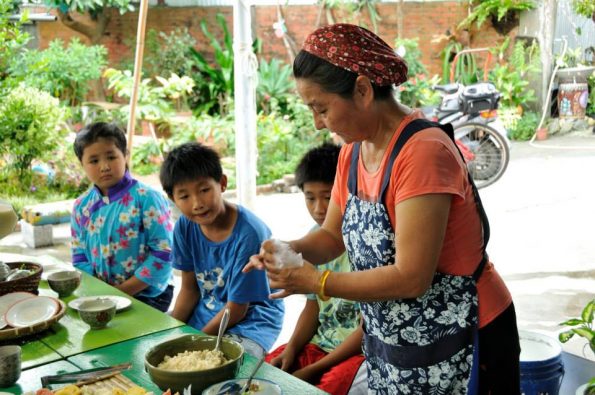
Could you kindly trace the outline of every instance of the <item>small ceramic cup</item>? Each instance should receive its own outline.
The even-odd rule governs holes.
[[[116,312],[116,304],[114,301],[107,299],[95,299],[86,301],[80,304],[78,308],[80,318],[93,329],[100,329],[105,327],[113,318]]]
[[[60,298],[69,296],[77,289],[81,282],[81,273],[75,270],[71,270],[69,271],[60,271],[49,275],[47,280],[49,285],[51,289],[58,293]]]
[[[0,347],[0,388],[6,388],[15,384],[20,377],[21,373],[21,347],[14,345],[9,345]]]

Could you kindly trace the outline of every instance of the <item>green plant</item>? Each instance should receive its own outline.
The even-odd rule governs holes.
[[[418,39],[398,39],[394,41],[398,53],[403,57],[407,64],[408,68],[408,80],[399,87],[399,100],[404,104],[413,107],[426,106],[435,104],[439,101],[439,96],[437,92],[431,89],[433,85],[438,84],[439,77],[435,76],[429,79],[427,77],[427,70],[421,61],[422,54],[419,48]]]
[[[580,317],[570,319],[559,324],[572,328],[559,334],[559,338],[560,342],[565,343],[571,339],[575,334],[587,340],[587,344],[595,355],[595,329],[594,325],[595,313],[595,299],[591,299],[583,309]],[[587,395],[591,395],[595,394],[595,376],[589,382],[585,394]]]
[[[191,141],[196,141],[208,144],[214,146],[218,152],[222,157],[234,155],[235,145],[234,119],[233,115],[229,114],[225,116],[212,116],[208,114],[201,114],[198,118],[194,117],[179,125],[174,126],[174,132],[168,140],[168,146],[166,152],[172,147]]]
[[[31,164],[34,159],[41,159],[48,158],[53,150],[64,137],[64,132],[59,125],[66,119],[67,110],[60,106],[58,100],[47,93],[34,88],[21,85],[8,93],[0,103],[0,153],[10,158],[8,165],[5,170],[16,172],[24,184],[31,178]]]
[[[257,167],[258,171],[257,184],[264,184],[280,178],[287,174],[293,173],[298,162],[307,150],[331,138],[328,131],[317,131],[311,126],[312,118],[311,114],[300,113],[299,104],[294,102],[290,106],[297,106],[294,110],[298,111],[292,114],[294,118],[289,115],[283,115],[278,113],[268,114],[261,113],[258,117],[257,126],[258,140],[257,138],[258,154]],[[304,119],[307,114],[308,120]]]
[[[87,46],[81,43],[77,38],[73,38],[69,45],[65,47],[60,39],[51,41],[48,48],[42,51],[30,50],[24,52],[12,61],[9,70],[12,77],[24,82],[28,85],[48,92],[70,106],[75,106],[83,102],[90,87],[89,82],[100,78],[102,70],[107,63],[107,49],[101,45]]]
[[[135,148],[132,153],[132,165],[135,173],[142,175],[152,174],[157,172],[160,167],[160,157],[161,153],[160,148],[155,141],[149,141]]]
[[[9,19],[12,13],[14,5],[12,0],[0,0],[0,85],[6,77],[9,63],[24,46],[30,38],[29,34],[21,31],[20,26],[28,20],[28,13],[26,10],[19,21],[14,22]]]
[[[136,115],[139,119],[157,122],[165,120],[171,112],[171,108],[162,89],[153,85],[151,78],[145,78],[140,82],[138,93],[138,102],[136,108]],[[108,79],[108,88],[113,89],[118,96],[128,99],[132,96],[133,80],[132,72],[128,70],[123,71],[109,68],[105,70],[103,75]],[[130,105],[122,106],[121,112],[130,113]]]
[[[65,146],[61,146],[52,154],[52,159],[47,160],[47,164],[54,170],[54,176],[48,181],[48,188],[52,191],[63,194],[68,198],[76,198],[91,185],[81,168],[78,159],[70,145],[70,143]]]
[[[257,92],[257,104],[260,110],[270,113],[273,108],[277,107],[283,109],[287,109],[287,98],[291,95],[294,88],[294,83],[291,77],[292,70],[290,66],[273,57],[270,62],[262,59],[259,66]]]
[[[421,74],[427,74],[427,70],[421,61],[422,53],[419,49],[419,42],[418,38],[412,39],[401,39],[397,38],[395,41],[395,47],[398,54],[402,56],[406,63],[408,68],[408,76],[413,76]]]
[[[191,97],[192,107],[211,114],[225,114],[228,112],[231,100],[234,90],[234,61],[233,40],[228,28],[225,18],[222,14],[217,14],[216,19],[224,34],[222,44],[207,28],[206,21],[201,21],[201,28],[205,36],[210,40],[210,44],[214,51],[214,60],[213,65],[199,52],[193,48],[190,49],[197,71],[192,77],[196,83],[193,96]]]
[[[559,340],[563,343],[565,343],[571,339],[575,334],[586,339],[588,345],[593,353],[595,353],[595,329],[594,325],[595,311],[595,299],[588,302],[581,312],[581,316],[577,318],[572,318],[559,324],[565,326],[571,327],[573,328],[559,334]]]
[[[417,75],[419,76],[410,77],[408,81],[398,87],[400,95],[399,101],[408,106],[416,108],[437,105],[440,101],[440,94],[432,87],[440,83],[440,77],[435,74],[432,78],[428,78],[424,75]]]
[[[472,12],[457,26],[460,28],[469,28],[474,22],[478,30],[488,18],[492,18],[492,23],[510,19],[513,24],[517,12],[529,10],[535,8],[535,3],[531,0],[476,0],[471,3],[477,3],[473,8]],[[504,30],[499,33],[506,34],[506,30]]]
[[[442,63],[442,83],[445,84],[453,82],[459,82],[467,85],[478,81],[478,71],[476,59],[473,53],[464,53],[456,58],[455,73],[451,82],[451,70],[452,64],[455,55],[463,50],[464,48],[462,44],[456,41],[450,41],[441,53]]]
[[[266,184],[280,178],[286,174],[294,173],[293,172],[297,163],[297,159],[302,156],[297,153],[304,151],[303,147],[306,141],[295,141],[292,128],[289,120],[278,114],[261,114],[258,118],[258,137],[257,142],[259,155],[257,162],[258,173],[257,178],[257,184]]]
[[[556,60],[557,64],[562,68],[570,68],[577,67],[582,65],[583,53],[582,48],[578,47],[573,49],[567,49],[564,56],[559,56]]]
[[[180,75],[189,75],[191,71],[193,64],[190,54],[190,49],[196,45],[196,40],[190,34],[187,28],[175,28],[168,34],[164,32],[157,32],[151,29],[150,33],[156,36],[154,45],[147,55],[144,62],[147,66],[147,71],[148,75],[168,75],[172,73]]]
[[[589,93],[588,105],[586,113],[590,115],[595,115],[595,70],[588,79]]]
[[[175,147],[184,143],[196,141],[213,146],[222,158],[230,157],[234,155],[235,141],[234,126],[234,118],[230,115],[224,117],[218,116],[211,116],[207,114],[203,114],[197,118],[193,117],[182,122],[171,124],[171,136],[167,139],[160,139],[158,143],[151,141],[144,144],[135,149],[132,154],[132,159],[134,171],[142,175],[154,173],[158,171],[161,163],[160,155],[161,151],[165,155]]]
[[[572,5],[575,12],[579,15],[584,16],[588,18],[593,18],[595,15],[595,0],[573,0]]]
[[[513,126],[508,128],[508,137],[514,140],[525,141],[530,140],[534,135],[539,122],[539,116],[536,112],[526,111],[518,118]]]
[[[181,111],[188,110],[187,96],[192,93],[195,83],[190,77],[186,76],[181,77],[174,73],[173,72],[168,80],[160,76],[155,76],[155,79],[162,85],[161,90],[164,96],[165,96],[174,102],[176,111]]]
[[[528,44],[522,41],[516,42],[511,54],[507,60],[497,65],[490,73],[490,79],[501,94],[501,104],[505,107],[510,107],[525,106],[529,103],[535,101],[535,92],[528,88],[530,78],[536,73],[540,71],[539,47],[536,42]],[[509,44],[508,38],[499,48],[493,50],[501,59]]]
[[[382,20],[376,8],[376,4],[380,1],[376,0],[361,0],[357,1],[337,0],[323,0],[322,3],[327,10],[336,9],[340,9],[345,11],[347,16],[347,22],[362,25],[364,24],[359,17],[364,10],[367,10],[372,23],[374,32],[378,32],[378,23]],[[332,20],[332,15],[327,14],[327,18],[331,17]]]

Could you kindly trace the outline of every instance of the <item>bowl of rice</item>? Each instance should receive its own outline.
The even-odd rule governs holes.
[[[242,344],[227,338],[223,338],[221,344],[220,351],[215,351],[216,337],[212,336],[194,334],[190,334],[162,342],[151,348],[145,356],[145,367],[152,381],[163,390],[171,389],[172,393],[178,392],[182,393],[184,389],[191,385],[192,395],[201,394],[203,390],[213,384],[233,378],[237,375],[243,358],[244,350]]]

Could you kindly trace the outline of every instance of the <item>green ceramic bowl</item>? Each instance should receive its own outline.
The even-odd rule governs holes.
[[[192,384],[192,395],[200,395],[204,389],[213,384],[233,378],[237,375],[243,359],[244,350],[242,344],[230,339],[222,338],[221,350],[230,361],[223,365],[215,368],[205,370],[180,372],[161,369],[157,367],[167,355],[172,356],[185,351],[211,350],[215,348],[216,337],[212,336],[191,334],[165,341],[151,348],[145,356],[145,367],[152,381],[162,390],[171,389],[172,393],[178,392],[182,393],[183,389]]]

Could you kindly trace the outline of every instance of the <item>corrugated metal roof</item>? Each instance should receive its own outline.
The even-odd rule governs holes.
[[[556,24],[555,35],[557,39],[565,37],[568,42],[568,49],[574,49],[581,48],[583,51],[591,47],[595,47],[595,22],[591,19],[575,14],[572,8],[571,0],[559,0]],[[556,54],[561,51],[561,45],[556,42],[555,47]]]
[[[236,0],[166,0],[166,5],[173,7],[204,6],[232,6]],[[288,5],[306,5],[317,4],[319,0],[245,0],[245,3],[251,5],[275,5],[279,4],[283,6]],[[406,2],[440,2],[451,1],[453,0],[403,0]],[[397,2],[400,0],[378,0],[381,2]],[[157,5],[157,0],[150,0],[149,5]],[[454,0],[461,2],[465,0]]]

